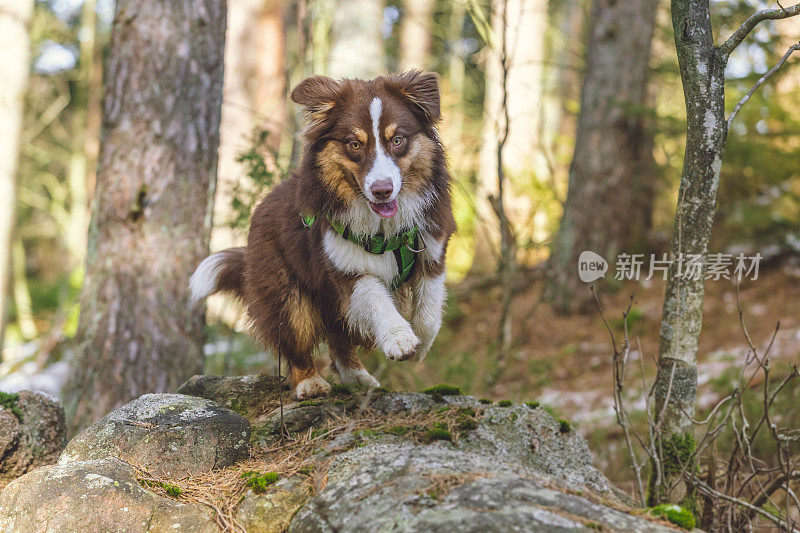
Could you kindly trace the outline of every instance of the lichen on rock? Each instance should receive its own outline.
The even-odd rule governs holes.
[[[37,467],[55,463],[66,443],[66,428],[63,408],[55,399],[42,392],[22,391],[12,395],[5,395],[6,404],[0,410],[0,489],[16,478]]]
[[[60,463],[115,457],[150,470],[176,476],[224,467],[249,457],[250,426],[245,418],[211,401],[187,395],[171,394],[148,394],[118,408],[84,430],[70,442],[59,459]]]
[[[0,530],[96,530],[157,531],[176,528],[182,531],[240,530],[253,531],[473,531],[481,533],[527,530],[579,531],[589,529],[652,531],[670,530],[670,526],[648,514],[635,515],[627,511],[617,492],[595,467],[584,439],[542,409],[529,406],[486,403],[441,387],[424,394],[336,387],[329,396],[305,402],[290,401],[283,380],[263,377],[223,378],[197,376],[180,389],[206,397],[177,394],[147,394],[112,412],[72,440],[57,464],[22,476],[0,494]],[[240,409],[247,419],[220,404]],[[0,418],[0,428],[16,421]],[[0,449],[9,443],[0,437]]]
[[[185,532],[212,532],[217,530],[212,519],[212,510],[198,504],[182,503],[158,496],[141,486],[137,481],[135,470],[125,462],[112,458],[64,463],[42,467],[15,480],[0,493],[0,531],[50,531],[55,532],[104,531],[151,532],[171,530]]]

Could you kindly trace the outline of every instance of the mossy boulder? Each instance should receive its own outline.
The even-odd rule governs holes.
[[[278,393],[283,386],[284,400],[288,403],[291,399],[290,386],[276,376],[264,374],[243,376],[222,376],[200,375],[195,376],[186,382],[178,389],[178,393],[208,399],[220,404],[252,421],[262,415],[271,411],[279,402]]]
[[[238,508],[236,518],[247,531],[263,533],[281,533],[287,530],[295,514],[311,497],[311,489],[298,475],[290,478],[280,480],[270,487],[269,491],[259,493],[252,490],[247,492]]]
[[[566,491],[553,479],[521,466],[499,461],[493,457],[463,451],[450,444],[423,446],[406,443],[386,444],[377,441],[335,457],[330,466],[326,488],[301,508],[291,523],[290,532],[351,532],[366,531],[429,532],[584,531],[599,529],[607,531],[674,531],[669,527],[595,501],[596,496],[580,496]]]
[[[15,394],[3,394],[3,401],[0,407],[0,489],[16,478],[37,467],[55,463],[66,443],[66,434],[64,410],[56,400],[42,392],[22,391]]]
[[[158,473],[174,476],[198,473],[230,465],[249,457],[250,425],[246,419],[215,402],[196,397],[178,394],[146,394],[118,408],[87,428],[70,441],[58,462],[66,463],[114,457]]]
[[[16,479],[0,493],[0,531],[37,531],[60,532],[91,531],[157,532],[166,531],[197,532],[214,532],[218,530],[213,521],[211,509],[198,504],[180,502],[155,494],[138,484],[134,468],[120,460],[112,459],[81,461],[45,466]]]
[[[674,527],[646,512],[632,513],[605,477],[593,465],[588,446],[577,430],[564,431],[564,425],[542,409],[516,404],[489,404],[442,387],[423,393],[354,390],[340,385],[327,397],[301,402],[291,401],[282,381],[262,376],[247,378],[207,378],[199,376],[180,389],[213,399],[177,394],[148,394],[110,413],[71,441],[57,464],[35,470],[11,483],[0,495],[0,531],[52,530],[133,531],[208,531],[238,523],[250,532],[471,531],[480,533],[539,530],[578,531],[588,530],[667,531]],[[239,409],[249,421],[217,402]]]

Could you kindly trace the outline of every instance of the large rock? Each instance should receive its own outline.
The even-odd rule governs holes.
[[[351,531],[438,532],[577,531],[595,529],[616,531],[675,531],[668,527],[618,510],[557,488],[554,480],[518,465],[503,462],[494,457],[465,452],[443,444],[420,446],[407,443],[388,444],[377,441],[338,456],[331,464],[327,487],[300,510],[292,522],[289,532],[346,532]]]
[[[175,394],[148,394],[118,408],[84,430],[69,442],[58,463],[66,463],[114,457],[147,469],[152,472],[177,477],[228,466],[249,456],[250,424],[245,418],[211,401],[191,396]]]
[[[129,465],[116,459],[105,459],[59,464],[42,467],[15,480],[0,493],[0,531],[15,532],[41,531],[70,533],[78,531],[153,532],[173,531],[188,532],[209,532],[218,531],[213,521],[211,509],[201,505],[181,502],[157,495],[141,486],[137,481],[134,469]]]
[[[191,378],[178,389],[178,393],[205,398],[214,401],[247,418],[253,420],[272,409],[278,402],[279,383],[283,382],[276,376],[264,374],[243,376],[224,376],[198,375]],[[283,385],[285,401],[290,401],[290,387],[287,382]]]
[[[299,478],[295,477],[280,480],[267,492],[259,494],[252,491],[248,491],[239,506],[236,517],[246,531],[256,533],[282,533],[288,529],[295,514],[311,497],[311,488]]]
[[[66,443],[65,417],[63,408],[55,399],[41,392],[22,391],[15,395],[4,395],[6,407],[0,406],[0,489],[16,478],[37,467],[55,463]]]
[[[249,422],[210,399],[168,394],[146,395],[116,410],[75,438],[68,446],[58,465],[41,468],[12,482],[0,495],[0,531],[54,530],[141,531],[157,530],[206,531],[214,527],[209,509],[194,502],[208,497],[180,487],[182,476],[228,465],[232,468],[203,477],[205,489],[219,502],[233,502],[247,489],[237,509],[221,503],[217,519],[228,524],[235,520],[250,532],[396,531],[469,532],[618,530],[623,531],[669,531],[671,526],[630,511],[605,477],[594,466],[584,438],[541,409],[504,402],[488,406],[469,396],[375,391],[365,394],[337,386],[329,396],[311,401],[275,403],[285,384],[273,378],[207,378],[199,376],[180,389],[223,402],[251,417],[254,454],[245,464],[231,464],[248,456]],[[144,467],[157,476],[166,495],[158,495],[137,483],[136,471],[122,460]]]
[[[345,433],[323,444],[314,457],[327,476],[327,486],[310,500],[305,486],[294,483],[272,488],[263,494],[247,493],[236,516],[251,531],[282,531],[287,519],[291,519],[290,531],[458,531],[493,532],[542,530],[577,531],[597,529],[635,531],[675,531],[669,525],[627,512],[620,494],[592,464],[592,457],[584,438],[543,410],[522,405],[485,405],[466,395],[442,396],[419,393],[373,393],[371,397],[339,391],[322,400],[284,403],[282,423],[274,404],[252,420],[254,445],[269,448],[277,444],[283,428],[293,435],[307,434],[324,425],[328,420],[367,409],[371,418],[403,416],[410,424],[448,409],[465,409],[477,412],[477,423],[452,442],[418,443],[406,436],[377,431]],[[246,404],[241,389],[233,395]],[[235,381],[227,380],[226,387],[235,387]]]

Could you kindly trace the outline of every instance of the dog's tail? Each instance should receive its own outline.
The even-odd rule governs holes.
[[[216,292],[228,292],[239,298],[243,298],[243,281],[245,262],[245,247],[227,249],[209,256],[202,261],[190,278],[191,301],[196,302]]]

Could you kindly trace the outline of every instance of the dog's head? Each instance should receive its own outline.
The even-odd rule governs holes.
[[[306,141],[306,157],[319,169],[318,174],[324,186],[346,204],[366,200],[374,213],[384,218],[392,218],[398,213],[398,204],[424,194],[429,187],[437,157],[442,152],[434,128],[440,117],[440,100],[437,76],[430,72],[412,71],[401,75],[376,78],[368,81],[356,80],[337,81],[321,76],[305,79],[291,93],[292,100],[303,106],[309,124],[303,133]]]

